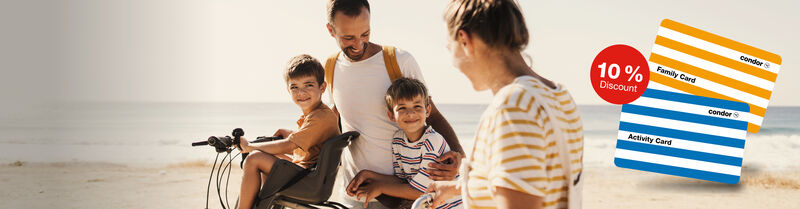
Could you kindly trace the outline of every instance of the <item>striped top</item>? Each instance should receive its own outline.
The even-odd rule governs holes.
[[[436,163],[436,159],[450,150],[448,145],[442,136],[438,133],[430,126],[428,126],[419,140],[414,142],[410,142],[404,131],[400,130],[395,133],[392,144],[393,164],[394,174],[399,178],[406,180],[412,188],[424,193],[427,189],[428,185],[433,182],[428,171],[428,163]],[[461,208],[462,202],[460,196],[449,199],[447,204],[437,207],[439,209]]]
[[[481,117],[472,152],[467,159],[464,172],[468,174],[462,183],[462,195],[468,208],[497,208],[493,195],[496,187],[503,187],[544,198],[542,208],[566,208],[568,203],[568,185],[566,173],[570,173],[574,179],[578,178],[582,170],[583,142],[582,122],[576,105],[570,94],[560,85],[553,90],[531,76],[521,76],[497,92],[492,102]],[[564,171],[562,155],[569,155],[571,171]],[[552,120],[558,120],[565,123],[561,130],[556,130]],[[558,144],[568,145],[569,153],[560,153]],[[548,116],[545,105],[558,112]],[[556,140],[563,140],[567,143],[556,143]]]

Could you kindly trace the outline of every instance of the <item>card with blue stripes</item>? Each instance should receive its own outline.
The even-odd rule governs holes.
[[[739,183],[748,123],[744,115],[749,112],[749,105],[745,103],[654,89],[647,89],[640,98],[633,102],[622,106],[614,163],[619,167],[705,180],[733,184]]]

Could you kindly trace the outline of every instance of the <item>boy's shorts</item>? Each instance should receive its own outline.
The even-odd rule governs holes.
[[[258,194],[263,197],[270,196],[278,191],[284,184],[290,181],[297,175],[306,169],[302,167],[284,159],[278,159],[273,165],[269,174],[268,174],[265,182],[262,182],[262,187]]]

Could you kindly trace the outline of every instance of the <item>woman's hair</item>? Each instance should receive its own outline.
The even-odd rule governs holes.
[[[505,48],[515,50],[522,50],[527,46],[529,39],[529,35],[525,21],[517,3],[515,0],[452,0],[448,5],[444,14],[444,19],[448,27],[449,35],[453,40],[457,39],[457,34],[459,30],[463,30],[472,35],[476,35],[488,45],[494,48]]]

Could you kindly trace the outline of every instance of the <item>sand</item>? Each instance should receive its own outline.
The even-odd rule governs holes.
[[[735,185],[712,182],[613,167],[611,168],[587,168],[584,192],[584,208],[713,208],[800,208],[800,170],[763,171],[744,167],[740,183]]]
[[[1,193],[0,208],[201,208],[205,208],[205,193],[211,165],[201,161],[189,162],[159,166],[110,164],[106,163],[28,163],[22,162],[0,165],[0,183]],[[584,208],[800,208],[800,170],[794,169],[764,171],[745,166],[741,184],[731,185],[649,173],[612,167],[587,167],[585,175]],[[237,194],[241,171],[237,166],[233,170],[230,182],[229,200],[232,206]],[[209,208],[221,208],[215,191],[212,189]]]
[[[19,165],[5,165],[0,168],[0,181],[3,199],[0,203],[0,208],[205,208],[206,185],[209,177],[210,165],[197,162],[162,166],[139,166],[133,167],[117,164],[93,163],[35,163]],[[241,173],[238,166],[232,170],[231,183],[231,201],[235,200]],[[210,208],[220,208],[216,193],[212,193],[213,198],[209,204]]]

